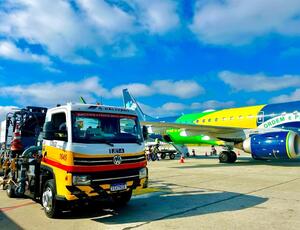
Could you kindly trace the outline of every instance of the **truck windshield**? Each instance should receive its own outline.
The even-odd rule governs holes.
[[[73,142],[80,143],[140,143],[142,142],[141,130],[136,116],[120,114],[97,113],[87,112],[72,112],[72,136]]]

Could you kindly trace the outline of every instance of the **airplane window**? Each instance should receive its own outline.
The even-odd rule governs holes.
[[[284,112],[280,115],[283,116],[287,115],[286,114],[286,112]]]
[[[248,115],[248,117],[249,119],[253,118],[253,115]]]
[[[215,122],[219,121],[218,120],[218,118],[215,118]]]
[[[209,117],[208,122],[211,122],[211,119]]]
[[[202,122],[205,123],[205,119],[203,119]]]
[[[243,119],[243,116],[241,115],[240,114],[239,119]]]
[[[230,120],[233,120],[234,117],[232,116],[231,115]]]
[[[298,111],[294,111],[293,114],[296,115],[298,114]]]
[[[226,117],[223,117],[222,120],[225,121],[226,121]]]

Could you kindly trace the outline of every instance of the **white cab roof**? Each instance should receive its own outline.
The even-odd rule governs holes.
[[[136,117],[136,112],[133,110],[127,109],[122,107],[108,106],[104,105],[86,104],[80,104],[68,103],[67,105],[63,105],[52,108],[47,111],[51,113],[52,113],[56,110],[67,109],[65,110],[72,111],[92,112],[110,113],[117,114],[135,115]]]

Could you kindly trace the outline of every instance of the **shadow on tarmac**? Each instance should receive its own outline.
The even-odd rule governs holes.
[[[0,227],[1,225],[0,229],[3,230],[21,230],[22,228],[12,220],[6,215],[5,214],[4,212],[0,211]]]
[[[85,211],[81,210],[76,212],[72,212],[64,217],[71,219],[89,218],[94,221],[109,225],[120,224],[129,224],[139,222],[145,223],[158,220],[203,215],[211,213],[214,213],[239,210],[252,207],[258,205],[267,201],[269,199],[256,196],[238,193],[228,192],[210,192],[199,189],[198,190],[179,192],[157,192],[135,197],[130,202],[128,205],[122,208],[102,207],[102,210],[98,207],[88,208]]]
[[[180,193],[160,194],[143,199],[133,199],[131,203],[126,207],[122,209],[116,210],[117,214],[113,215],[109,215],[102,217],[95,218],[92,220],[107,224],[125,224],[139,222],[147,222],[165,219],[203,215],[211,213],[215,213],[229,211],[234,211],[243,209],[258,205],[266,201],[268,199],[255,196],[229,192],[219,192],[209,193],[200,190],[192,191]]]

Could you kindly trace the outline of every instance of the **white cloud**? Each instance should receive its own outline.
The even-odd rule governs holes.
[[[191,30],[196,34],[201,41],[212,44],[223,45],[238,45],[248,43],[259,37],[274,33],[286,36],[300,36],[300,29],[299,31],[300,22],[299,14],[300,8],[300,0],[290,0],[286,1],[278,0],[231,0],[219,1],[213,0],[211,1],[198,1],[196,5],[195,12],[192,24],[190,26]]]
[[[296,90],[290,94],[285,94],[274,97],[270,100],[271,103],[275,103],[288,102],[293,101],[300,100],[300,89],[298,89]]]
[[[199,102],[192,103],[191,108],[191,109],[195,110],[199,110],[199,109],[203,110],[210,109],[225,108],[232,107],[235,103],[232,101],[222,102],[214,100],[210,100],[202,103],[197,103]]]
[[[268,76],[264,74],[260,73],[251,75],[246,75],[232,72],[228,71],[224,71],[219,73],[219,78],[229,85],[235,90],[252,92],[259,91],[274,91],[294,87],[300,87],[300,75],[294,75],[272,76]]]
[[[31,53],[28,49],[23,50],[19,48],[13,43],[10,41],[0,40],[0,58],[10,59],[13,60],[23,62],[32,62],[41,63],[45,65],[50,65],[52,64],[48,57],[43,55],[39,55]]]
[[[192,98],[201,94],[205,92],[204,91],[203,87],[198,84],[197,82],[190,80],[170,81],[172,80],[162,80],[158,81],[154,81],[152,85],[153,88],[157,90],[160,94],[176,96],[180,98]]]
[[[176,10],[176,5],[175,1],[168,0],[162,1],[157,0],[147,1],[126,0],[122,3],[126,4],[130,9],[125,9],[118,2],[101,0],[76,0],[72,1],[60,0],[45,0],[41,1],[23,0],[7,0],[1,5],[0,12],[0,36],[11,41],[17,41],[22,40],[31,45],[40,45],[45,53],[50,56],[57,57],[64,61],[76,64],[88,64],[92,62],[85,57],[85,53],[93,53],[99,56],[107,54],[117,57],[130,57],[136,54],[138,49],[134,43],[133,36],[148,32],[161,35],[169,31],[178,25],[179,19]]]
[[[86,17],[89,25],[96,29],[101,37],[105,37],[110,39],[117,34],[134,32],[136,29],[134,23],[135,18],[116,6],[110,5],[105,1],[93,0],[77,0],[80,7],[84,12],[84,17]]]
[[[157,0],[127,0],[127,2],[133,6],[136,10],[139,20],[143,27],[151,33],[158,34],[165,33],[179,26],[180,22],[179,17],[177,13],[177,2],[170,0],[163,0],[165,1]]]
[[[8,86],[0,87],[0,96],[5,97],[14,98],[19,104],[24,105],[32,104],[34,105],[51,106],[55,105],[59,103],[64,103],[72,101],[74,102],[78,102],[81,95],[88,101],[95,102],[96,98],[101,96],[106,97],[109,95],[107,90],[103,88],[98,77],[92,77],[76,82],[69,82],[53,83],[49,82],[43,83],[37,83],[29,85],[20,85]]]
[[[17,109],[17,107],[15,106],[0,106],[0,122],[4,120],[5,120],[6,114],[11,111],[15,109]]]
[[[184,114],[182,113],[201,112],[205,110],[212,109],[228,108],[232,107],[235,103],[233,101],[221,102],[222,101],[208,100],[210,101],[200,102],[195,102],[191,104],[186,104],[174,102],[168,102],[158,107],[155,107],[141,103],[139,103],[144,113],[151,116],[156,117],[170,116]]]
[[[58,0],[55,1],[51,0],[38,1],[22,0],[10,0],[5,2],[8,10],[0,12],[1,21],[0,26],[0,33],[8,37],[16,39],[24,39],[31,44],[40,44],[52,55],[72,59],[77,47],[82,47],[91,43],[90,37],[92,37],[91,32],[86,29],[83,22],[76,14],[68,1]]]
[[[257,100],[253,98],[251,98],[245,102],[247,103],[245,104],[250,105],[255,105],[257,102]]]
[[[171,112],[176,111],[181,111],[185,109],[186,109],[186,105],[181,103],[169,102],[167,103],[166,103],[161,107],[163,110]]]
[[[120,85],[110,89],[106,88],[102,86],[100,78],[96,76],[94,76],[78,81],[68,81],[56,83],[50,82],[43,82],[26,85],[18,85],[4,86],[0,87],[0,97],[13,98],[19,105],[26,105],[30,104],[48,106],[52,106],[58,103],[62,104],[68,102],[74,102],[78,101],[80,96],[84,97],[89,102],[94,103],[99,97],[108,98],[106,99],[122,97],[122,89],[127,88],[135,97],[147,96],[151,96],[155,94],[161,94],[173,96],[181,98],[190,98],[201,93],[201,86],[194,81],[155,81],[151,84],[147,85],[140,83],[136,83],[125,85]],[[162,108],[172,110],[180,108],[179,103],[171,103],[166,105]],[[156,84],[161,82],[165,83],[167,82],[167,86],[171,88],[163,92],[163,88],[166,84]],[[184,90],[179,89],[184,87]]]
[[[148,105],[138,102],[140,106],[144,113],[150,116],[155,117],[160,117],[177,115],[184,111],[188,106],[183,105],[185,104],[170,102],[166,103],[161,106],[157,107],[153,107],[152,105]],[[171,111],[170,109],[171,107]]]
[[[114,87],[111,91],[111,95],[114,97],[122,97],[122,90],[127,88],[131,94],[135,96],[136,97],[150,96],[154,94],[154,90],[151,87],[141,83],[132,83],[130,84],[122,85]]]
[[[121,85],[116,87],[111,90],[113,97],[122,97],[122,89],[127,88],[135,97],[150,96],[156,94],[166,95],[173,96],[185,99],[186,98],[192,98],[201,94],[204,93],[204,88],[195,81],[191,80],[181,80],[177,81],[165,80],[157,80],[148,85],[139,83],[134,83],[125,85]]]

